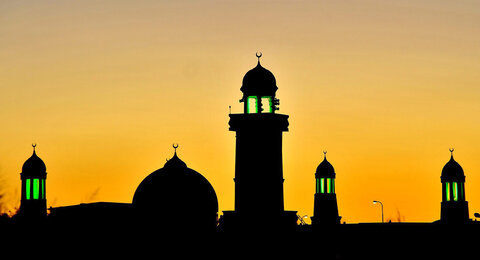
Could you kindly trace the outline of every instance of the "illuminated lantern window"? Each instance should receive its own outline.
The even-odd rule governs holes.
[[[453,197],[454,201],[458,201],[458,186],[457,182],[453,182]]]
[[[31,195],[30,197],[31,192],[30,191],[31,187],[31,183],[30,179],[26,179],[26,183],[25,181],[26,185],[25,187],[26,189],[26,193],[25,193],[27,201],[28,200],[30,200]]]
[[[445,184],[445,189],[446,201],[450,201],[450,184],[451,183],[447,182]]]
[[[273,108],[272,97],[268,96],[265,96],[261,98],[262,106],[262,113],[271,113],[273,112]]]
[[[45,199],[45,179],[41,179],[41,198],[44,199]]]
[[[327,178],[326,181],[327,179],[327,192],[328,194],[331,193],[331,178]]]
[[[249,114],[258,113],[258,106],[257,97],[255,96],[249,96],[247,99],[247,113]]]
[[[39,199],[39,179],[33,179],[33,199]]]
[[[324,178],[320,178],[320,193],[323,193],[321,194],[325,193],[325,189],[324,185],[325,187],[324,182]]]

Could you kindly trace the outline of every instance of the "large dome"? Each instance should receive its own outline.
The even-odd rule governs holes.
[[[272,72],[271,72],[260,65],[260,62],[258,62],[257,66],[246,73],[243,79],[242,84],[241,90],[244,94],[248,96],[252,95],[257,96],[273,96],[278,88],[277,88],[276,84],[276,80]]]
[[[185,163],[179,159],[175,152],[173,157],[165,163],[164,167],[155,171],[146,177],[139,185],[134,195],[132,203],[135,211],[144,219],[157,221],[160,225],[175,222],[184,224],[190,224],[210,226],[216,224],[216,220],[218,209],[218,203],[216,194],[212,186],[207,179],[197,172],[187,167]]]

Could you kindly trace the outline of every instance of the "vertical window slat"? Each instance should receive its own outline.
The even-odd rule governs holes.
[[[44,199],[45,199],[45,179],[41,179],[41,198]]]
[[[453,182],[453,197],[454,201],[458,201],[458,186],[457,182]]]
[[[451,183],[447,182],[445,184],[445,189],[446,201],[450,201],[450,184]]]
[[[322,193],[326,192],[324,190],[324,178],[320,178],[320,193],[324,194]]]
[[[258,113],[258,104],[257,97],[255,96],[249,96],[247,99],[247,113],[250,114],[254,113]]]
[[[30,200],[31,183],[30,179],[26,179],[25,185],[26,191],[25,196],[26,194],[26,199],[29,200]]]
[[[39,199],[39,179],[33,179],[33,199]]]
[[[264,96],[261,98],[262,106],[262,113],[272,113],[273,109],[272,108],[272,97],[268,96]]]

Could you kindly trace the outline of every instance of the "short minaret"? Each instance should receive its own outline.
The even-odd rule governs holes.
[[[462,167],[454,160],[453,155],[454,149],[450,149],[451,154],[451,158],[443,168],[441,176],[442,190],[441,215],[440,221],[446,223],[459,223],[469,221],[468,203],[465,198],[465,176]]]
[[[33,144],[33,155],[23,164],[22,171],[20,174],[22,183],[21,204],[19,214],[21,217],[31,219],[46,217],[47,213],[46,202],[46,167],[44,162],[36,154],[35,148],[37,144]]]
[[[324,151],[324,159],[319,165],[316,170],[315,176],[316,182],[316,191],[314,197],[314,216],[310,219],[312,219],[312,225],[328,225],[339,224],[341,217],[339,216],[336,196],[335,189],[335,179],[336,175],[333,166],[327,161],[326,156],[327,151]]]

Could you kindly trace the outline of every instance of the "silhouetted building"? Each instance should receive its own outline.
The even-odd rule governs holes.
[[[31,157],[25,161],[22,168],[22,172],[20,173],[22,184],[21,191],[21,204],[19,213],[20,217],[28,219],[37,219],[46,217],[47,213],[46,206],[46,178],[47,174],[46,170],[46,166],[42,159],[37,156],[35,149],[36,145],[33,145],[33,153]]]
[[[259,60],[257,66],[246,73],[244,77],[241,89],[243,96],[240,102],[244,102],[244,113],[238,114],[230,114],[229,131],[236,131],[235,186],[235,211],[224,211],[224,221],[227,229],[232,226],[243,227],[248,226],[277,227],[295,226],[297,219],[296,212],[284,210],[282,143],[282,133],[288,131],[288,115],[276,114],[274,111],[278,110],[279,100],[275,97],[277,89],[275,77],[270,71],[262,67]],[[260,58],[261,54],[256,56]]]
[[[95,202],[93,203],[83,203],[75,205],[50,208],[49,220],[57,227],[62,228],[69,228],[76,227],[83,228],[88,227],[90,232],[93,229],[110,228],[123,229],[132,223],[131,203]]]
[[[462,167],[453,159],[453,149],[450,149],[451,154],[451,158],[443,168],[441,176],[442,190],[441,215],[440,221],[448,223],[454,223],[465,222],[469,220],[468,203],[465,198],[465,176]]]
[[[336,175],[333,167],[330,162],[327,161],[326,156],[326,152],[324,152],[324,159],[319,165],[316,170],[315,174],[316,184],[316,191],[314,197],[314,216],[310,219],[312,219],[312,225],[324,225],[339,224],[341,218],[338,213],[338,209],[335,188],[335,179]]]
[[[150,226],[175,230],[180,230],[203,229],[201,230],[215,229],[217,225],[218,209],[218,203],[215,191],[207,179],[199,173],[189,168],[177,155],[175,150],[174,156],[165,163],[164,167],[155,171],[146,177],[140,184],[135,192],[132,203],[135,216],[137,220]]]

